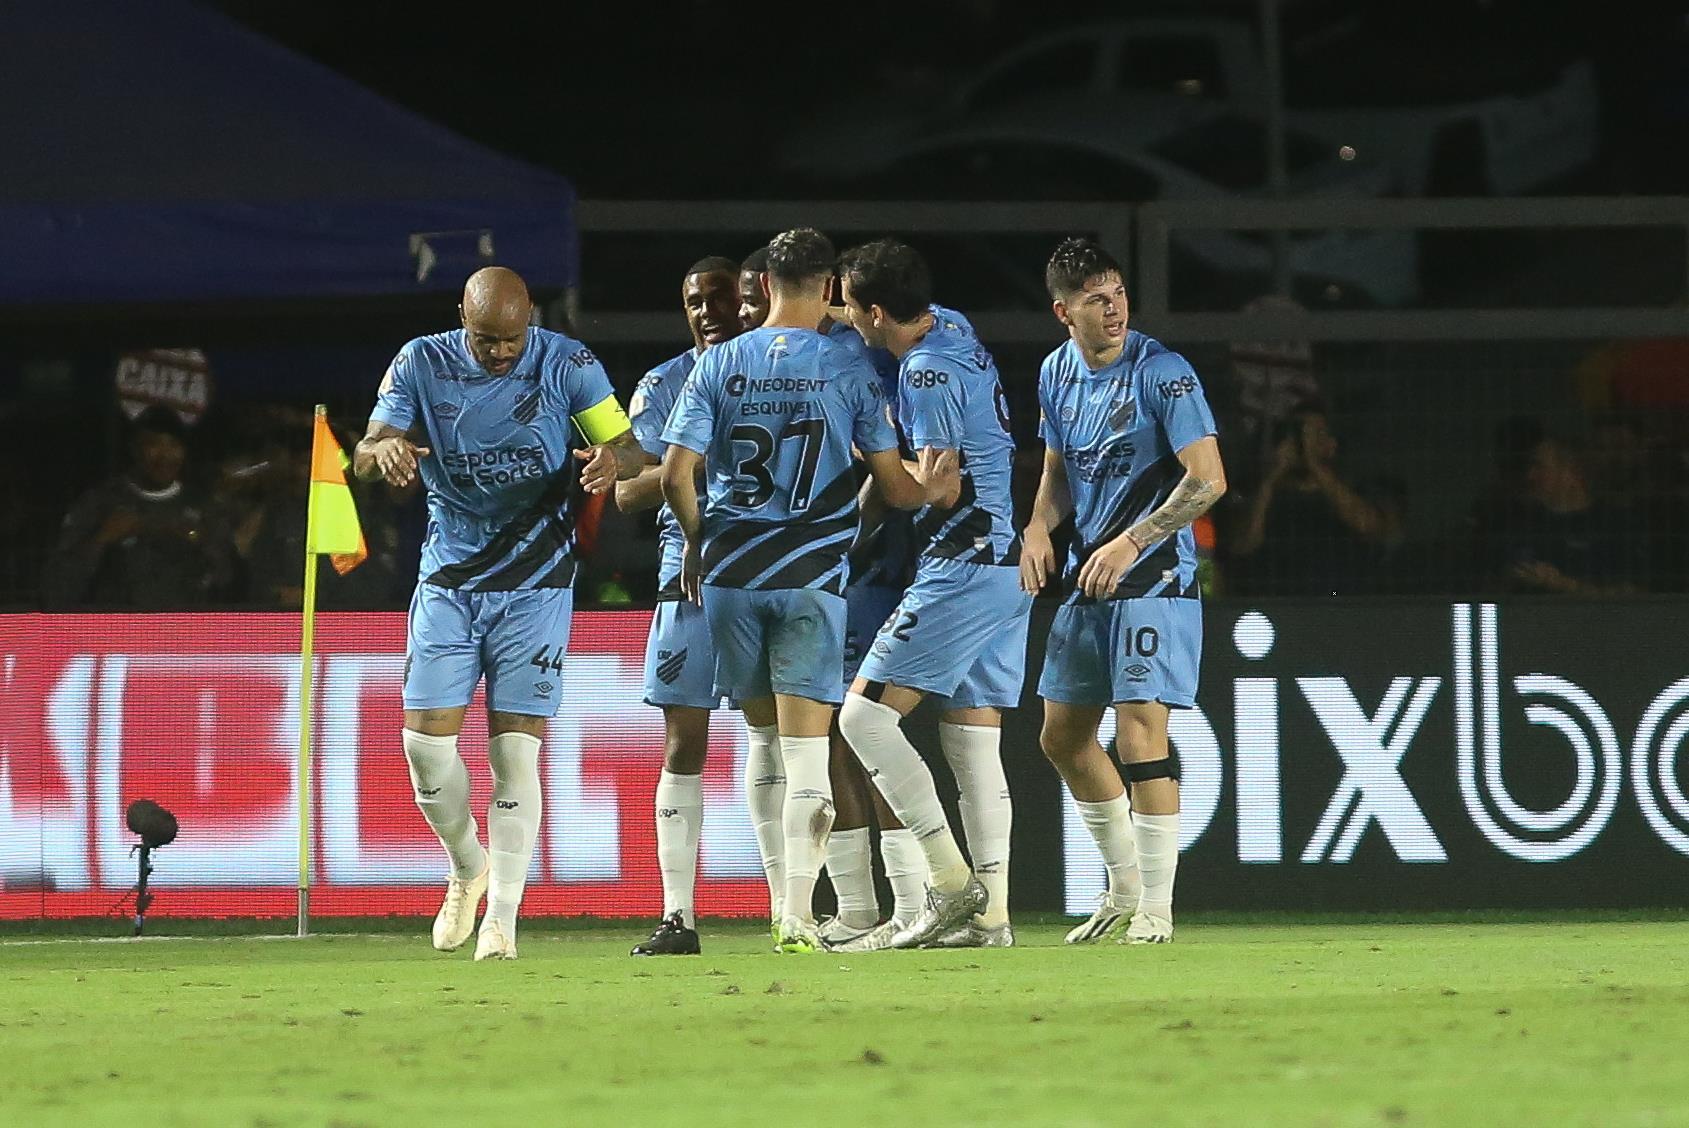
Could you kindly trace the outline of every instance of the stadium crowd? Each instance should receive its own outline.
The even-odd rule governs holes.
[[[1645,341],[1601,346],[1566,364],[1567,406],[1503,414],[1490,425],[1489,443],[1461,469],[1474,484],[1472,502],[1426,485],[1416,467],[1363,451],[1347,437],[1358,427],[1376,436],[1385,410],[1370,403],[1344,409],[1341,375],[1317,371],[1308,346],[1238,347],[1198,365],[1212,391],[1235,489],[1201,528],[1205,592],[1249,596],[1535,593],[1589,596],[1689,592],[1689,341]],[[14,608],[163,610],[210,607],[282,610],[300,605],[309,405],[244,402],[229,408],[220,426],[189,425],[171,408],[154,406],[119,424],[122,438],[79,467],[78,494],[60,499],[36,484],[16,484],[8,509],[13,527],[0,566],[5,604]],[[408,600],[426,520],[417,490],[359,483],[354,486],[371,552],[369,563],[345,576],[325,576],[319,599],[326,609],[402,609]],[[653,521],[595,501],[582,524],[582,603],[616,605],[650,600],[657,545]],[[1014,486],[1018,514],[1029,509],[1041,455],[1034,428],[1036,406],[1004,365],[1020,449]],[[350,415],[334,420],[348,448],[361,433],[362,419]],[[629,388],[644,370],[611,370],[619,388]]]

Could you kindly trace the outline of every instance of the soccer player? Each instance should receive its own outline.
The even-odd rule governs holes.
[[[1019,704],[1031,601],[1018,582],[1020,539],[1013,528],[1009,418],[995,363],[963,317],[931,303],[930,271],[916,250],[889,239],[850,250],[840,262],[843,296],[852,322],[869,345],[888,348],[900,361],[898,418],[912,447],[924,458],[953,451],[960,459],[961,487],[957,495],[916,515],[915,534],[921,553],[914,581],[876,637],[840,713],[841,729],[893,811],[921,844],[931,871],[927,903],[909,926],[886,937],[863,938],[863,946],[1012,946],[1008,914],[1008,862],[1012,811],[1000,755],[1001,710]],[[900,728],[902,720],[928,694],[943,698],[940,746],[958,781],[961,813],[974,866],[966,863],[951,832],[930,773]]]
[[[837,900],[837,914],[819,924],[820,938],[831,948],[855,941],[882,925],[872,871],[871,822],[879,823],[881,852],[894,897],[891,932],[913,920],[924,902],[927,873],[926,860],[911,832],[902,827],[866,775],[835,723],[831,736],[830,772],[837,815],[826,846],[826,870]],[[871,488],[859,495],[862,525],[848,556],[846,587],[846,637],[842,686],[850,686],[878,629],[892,613],[912,577],[915,556],[910,512],[888,509]],[[821,328],[832,340],[862,353],[872,363],[896,415],[898,361],[884,348],[871,349],[836,307]]]
[[[355,447],[354,469],[359,478],[404,486],[420,473],[428,500],[429,524],[408,622],[403,742],[418,805],[448,854],[452,869],[431,936],[437,950],[456,950],[468,939],[483,892],[489,900],[476,945],[475,959],[516,959],[516,918],[539,826],[541,799],[538,763],[545,723],[558,706],[572,607],[575,459],[581,462],[579,486],[597,494],[638,473],[644,458],[600,362],[579,340],[530,325],[532,305],[521,277],[496,266],[470,276],[460,306],[461,329],[412,340],[401,349],[382,381],[365,437]],[[487,684],[490,765],[495,779],[484,850],[469,805],[469,775],[456,747],[466,706],[484,673]],[[587,444],[577,449],[570,422]]]
[[[765,277],[768,260],[768,249],[766,245],[756,249],[742,261],[738,277],[739,309],[738,313],[742,327],[747,331],[761,327],[768,318],[770,298]]]
[[[683,277],[682,302],[693,346],[654,368],[642,379],[629,405],[632,428],[650,463],[638,477],[616,484],[616,502],[625,513],[659,507],[658,603],[647,642],[644,689],[646,702],[663,710],[665,733],[664,763],[655,795],[657,853],[663,886],[663,917],[650,937],[633,948],[633,956],[699,953],[693,900],[702,817],[701,775],[708,751],[710,714],[721,702],[713,690],[713,649],[704,612],[681,595],[680,577],[684,540],[661,494],[662,431],[683,383],[704,351],[741,333],[736,262],[715,255],[696,262]]]
[[[1069,239],[1055,249],[1045,278],[1055,314],[1071,337],[1042,362],[1039,393],[1046,457],[1020,564],[1024,588],[1037,593],[1056,573],[1050,532],[1071,513],[1077,530],[1065,577],[1073,589],[1053,620],[1039,692],[1046,704],[1041,746],[1070,789],[1107,866],[1109,885],[1093,915],[1066,936],[1068,943],[1095,942],[1127,922],[1127,941],[1158,944],[1173,939],[1172,896],[1178,853],[1179,785],[1168,742],[1169,709],[1194,706],[1201,647],[1201,608],[1192,525],[1227,489],[1213,419],[1201,384],[1185,358],[1128,326],[1128,304],[1119,265],[1089,240]],[[1116,715],[1118,751],[1131,796],[1096,737],[1103,710],[1112,704]]]
[[[663,492],[687,540],[682,586],[704,605],[716,649],[716,691],[742,703],[753,760],[781,764],[786,781],[781,817],[784,881],[777,950],[794,953],[820,950],[811,899],[833,813],[828,767],[828,733],[842,689],[845,554],[857,526],[857,489],[851,447],[861,451],[876,485],[895,508],[916,508],[958,484],[953,461],[927,459],[919,481],[905,470],[877,377],[868,363],[818,333],[831,289],[834,254],[830,241],[810,228],[778,235],[769,246],[770,313],[764,326],[706,351],[685,384],[664,433]],[[696,476],[702,466],[707,475],[707,508],[699,508]]]

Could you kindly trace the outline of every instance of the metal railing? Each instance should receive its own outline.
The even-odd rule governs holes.
[[[1316,311],[1190,312],[1171,307],[1172,244],[1181,232],[1200,230],[1258,231],[1357,230],[1470,231],[1521,229],[1672,228],[1685,240],[1685,293],[1689,293],[1689,198],[1680,197],[1503,199],[1375,199],[1172,201],[1138,205],[1072,202],[986,203],[794,201],[581,201],[577,217],[584,240],[599,235],[713,233],[725,236],[763,235],[797,225],[810,224],[834,234],[910,233],[1004,235],[1090,233],[1130,266],[1135,318],[1161,336],[1189,342],[1265,339],[1317,341],[1548,340],[1689,336],[1689,306],[1599,305],[1562,308],[1320,310]],[[671,341],[675,334],[675,309],[579,309],[577,321],[585,339],[608,344]],[[985,340],[1002,344],[1047,342],[1052,338],[1052,320],[1046,310],[966,310]]]
[[[1205,229],[1281,232],[1309,230],[1363,230],[1470,231],[1522,229],[1674,228],[1684,241],[1684,294],[1689,296],[1689,197],[1600,198],[1251,200],[1155,202],[1136,208],[1137,252],[1133,315],[1155,324],[1158,332],[1183,341],[1227,341],[1241,338],[1346,341],[1633,338],[1689,335],[1689,306],[1647,308],[1598,305],[1564,308],[1265,311],[1244,313],[1182,312],[1170,308],[1171,245],[1179,231]]]

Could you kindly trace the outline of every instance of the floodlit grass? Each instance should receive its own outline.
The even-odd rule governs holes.
[[[377,934],[329,934],[305,940],[216,937],[106,943],[28,938],[11,928],[0,941],[0,1124],[268,1125],[597,1124],[1054,1124],[1067,1125],[1680,1124],[1689,1122],[1689,925],[1671,921],[1602,922],[1576,917],[1541,923],[1184,923],[1174,946],[1062,948],[1060,925],[1024,926],[1017,950],[776,956],[748,925],[706,925],[703,957],[637,961],[625,954],[644,928],[525,928],[518,962],[480,964],[428,948],[425,923]]]

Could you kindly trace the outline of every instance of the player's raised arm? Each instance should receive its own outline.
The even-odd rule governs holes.
[[[1020,568],[1022,590],[1035,594],[1041,591],[1056,573],[1058,567],[1052,542],[1052,532],[1074,510],[1064,457],[1060,449],[1050,445],[1046,450],[1041,475],[1029,521],[1024,531]]]
[[[864,452],[864,459],[876,487],[887,504],[898,509],[911,510],[941,503],[942,498],[955,496],[960,490],[960,477],[956,452],[925,448],[912,474],[896,449]]]
[[[421,458],[431,453],[430,448],[418,446],[410,442],[404,431],[388,423],[371,418],[364,438],[355,445],[353,457],[353,469],[355,476],[364,481],[383,479],[393,486],[406,486],[414,479]]]

